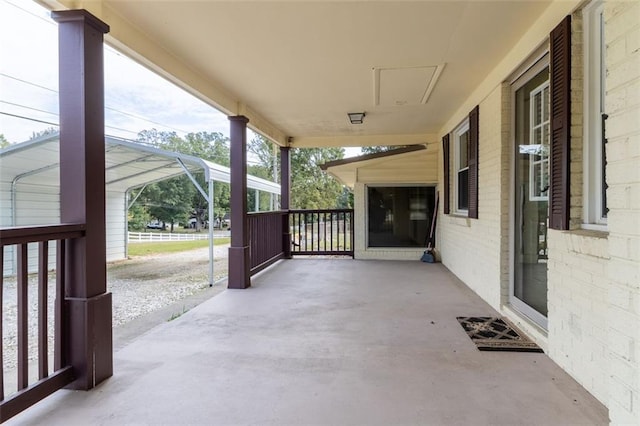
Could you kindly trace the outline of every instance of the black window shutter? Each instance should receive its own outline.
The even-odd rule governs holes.
[[[443,208],[444,214],[450,214],[450,159],[449,138],[449,134],[442,137],[443,151],[443,169],[444,173]]]
[[[550,229],[565,230],[569,229],[569,218],[570,134],[570,85],[571,71],[570,67],[571,53],[571,19],[568,15],[550,34],[550,108],[551,123],[550,172],[549,221]]]
[[[478,161],[479,139],[479,106],[476,106],[469,114],[469,132],[468,155],[468,192],[469,196],[468,213],[468,217],[478,219]]]

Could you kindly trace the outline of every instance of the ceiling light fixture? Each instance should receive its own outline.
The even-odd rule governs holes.
[[[363,120],[365,116],[365,112],[361,112],[359,113],[348,113],[349,121],[350,119],[351,124],[363,124]]]

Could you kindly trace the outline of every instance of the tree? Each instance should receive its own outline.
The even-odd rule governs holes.
[[[369,146],[365,147],[361,147],[361,153],[364,154],[371,154],[375,153],[384,152],[400,148],[402,148],[405,146]]]
[[[202,158],[221,165],[230,166],[230,139],[218,132],[199,132],[197,133],[190,133],[186,135],[182,145],[172,148],[176,151]]]
[[[40,131],[36,132],[32,132],[32,135],[30,139],[31,140],[50,135],[57,134],[60,130],[54,127],[50,127]]]
[[[229,139],[219,132],[198,132],[187,134],[184,140],[180,140],[178,145],[171,147],[173,150],[198,157],[221,165],[230,166],[230,158]],[[230,209],[230,187],[228,183],[216,182],[214,185],[214,193],[213,197],[214,209],[214,215],[219,218],[223,217]],[[199,191],[195,191],[192,201],[193,215],[196,219],[196,230],[200,231],[207,217],[212,225],[214,218],[208,218],[208,203]],[[208,185],[205,181],[203,173],[198,173],[195,177],[202,188],[206,189]]]
[[[189,218],[192,211],[192,207],[191,203],[195,190],[194,186],[190,180],[184,176],[180,176],[152,184],[147,187],[141,196],[150,216],[165,224],[169,223],[173,232],[174,223],[181,222],[186,222]]]
[[[326,162],[344,158],[344,148],[293,148],[291,152],[291,207],[301,209],[335,208],[341,206],[353,205],[349,200],[350,189],[344,189],[340,183],[320,169],[320,165]],[[253,175],[267,179],[273,180],[274,176],[278,176],[280,167],[279,156],[274,155],[274,146],[272,142],[259,135],[248,143],[248,149],[251,156],[257,160],[257,164],[248,167],[249,172]],[[248,196],[249,200],[249,207],[252,208],[255,202],[254,195],[250,192]],[[261,211],[270,200],[264,197],[264,202],[261,198],[260,205]]]
[[[0,134],[0,149],[4,148],[10,145],[10,143],[3,134]]]
[[[342,191],[338,199],[336,207],[340,209],[352,209],[354,205],[354,195],[352,190],[346,186],[343,186]]]
[[[138,203],[134,203],[128,210],[128,226],[129,230],[134,231],[142,231],[146,229],[146,225],[152,219],[146,207]]]
[[[320,169],[320,165],[330,161],[344,158],[344,148],[298,148],[292,149],[291,156],[291,204],[292,208],[309,209],[336,208],[343,190],[341,184],[335,179]]]
[[[261,164],[249,164],[247,168],[248,174],[268,180],[274,180],[268,167]],[[272,210],[271,198],[270,194],[266,194],[263,192],[259,192],[259,211],[267,211]],[[255,205],[256,191],[249,189],[247,195],[247,205],[249,211],[254,211]]]
[[[266,138],[260,135],[258,135],[250,141],[248,145],[249,156],[256,159],[257,163],[253,169],[259,174],[259,177],[272,180],[278,180],[280,166],[279,157],[275,149],[275,144],[270,141]],[[258,172],[258,168],[263,171]]]
[[[214,185],[214,219],[218,218],[222,219],[230,210],[230,185],[227,183],[222,183],[216,182]]]
[[[254,176],[273,181],[278,181],[280,168],[279,155],[277,155],[276,145],[261,135],[258,135],[250,141],[247,146],[249,162],[248,169],[248,173]],[[260,211],[267,211],[272,209],[271,196],[265,196],[265,194],[260,194],[260,200],[259,207]],[[248,209],[253,211],[255,204],[255,191],[248,191]]]
[[[151,216],[166,222],[187,220],[191,217],[196,218],[196,230],[200,231],[208,217],[208,202],[196,188],[187,176],[180,177],[150,185],[137,202],[148,206],[148,210]],[[229,139],[219,132],[205,132],[189,133],[183,139],[174,132],[159,131],[155,129],[151,129],[140,132],[137,141],[162,149],[194,156],[223,165],[229,166]],[[216,217],[222,217],[229,209],[230,190],[228,183],[214,183],[214,213]],[[208,187],[204,177],[204,171],[192,174],[200,186],[206,191]],[[177,196],[176,191],[182,192]]]
[[[137,141],[165,150],[172,151],[205,159],[228,167],[230,163],[229,139],[221,133],[217,132],[205,132],[189,133],[183,138],[179,137],[176,132],[168,132],[152,129],[139,132]]]

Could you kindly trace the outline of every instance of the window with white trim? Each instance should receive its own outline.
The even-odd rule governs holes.
[[[584,155],[584,224],[584,228],[604,229],[607,223],[606,176],[605,124],[607,116],[604,109],[605,77],[605,65],[604,61],[605,53],[604,39],[603,0],[597,0],[592,2],[583,9],[584,43],[584,143],[583,151]]]
[[[469,122],[467,118],[463,123],[458,126],[453,132],[454,169],[454,200],[455,212],[467,215],[469,206],[469,165],[468,161],[469,129]]]
[[[548,200],[549,186],[549,133],[550,129],[549,106],[549,81],[547,80],[530,92],[529,112],[530,116],[530,144],[525,147],[529,150],[529,199],[532,201],[541,201]]]

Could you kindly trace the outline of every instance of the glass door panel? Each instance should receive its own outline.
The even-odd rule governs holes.
[[[548,213],[549,171],[549,74],[546,68],[515,90],[515,170],[514,249],[514,266],[512,299],[517,307],[533,318],[547,318],[547,235]]]

